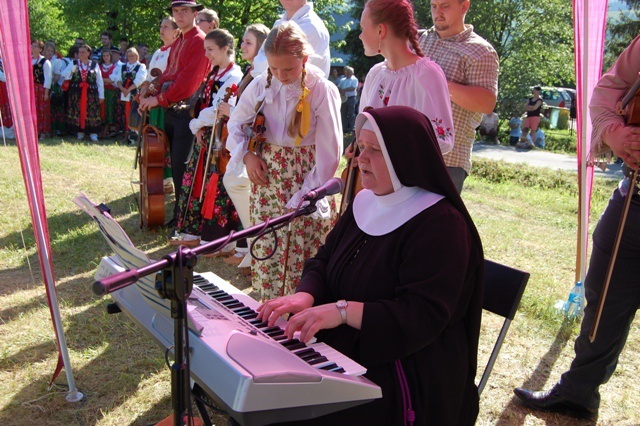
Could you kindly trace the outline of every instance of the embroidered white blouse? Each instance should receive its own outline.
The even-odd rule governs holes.
[[[149,63],[148,68],[148,72],[146,76],[146,81],[151,82],[154,78],[150,72],[152,69],[157,68],[163,73],[167,66],[169,54],[171,50],[171,46],[164,50],[160,49],[155,51]]]
[[[261,111],[265,116],[265,135],[267,143],[281,146],[294,147],[295,138],[288,135],[287,129],[297,106],[301,92],[300,80],[285,86],[274,77],[269,88],[265,89],[267,78],[266,72],[255,79],[247,86],[233,112],[227,125],[228,131],[227,148],[232,155],[226,172],[246,177],[246,170],[242,161],[247,152],[248,136],[243,132],[242,124],[251,124],[256,114],[255,107],[260,99],[266,100]],[[322,78],[323,72],[315,66],[307,63],[305,84],[310,92],[307,98],[311,107],[311,119],[309,133],[300,141],[300,146],[315,146],[315,164],[305,177],[302,187],[287,203],[286,208],[295,208],[304,195],[311,190],[320,186],[334,176],[339,164],[343,143],[340,110],[341,102],[337,87],[328,80]]]
[[[98,63],[93,61],[89,61],[86,65],[79,60],[74,60],[69,63],[66,68],[62,72],[61,77],[63,80],[70,80],[73,73],[88,69],[89,73],[96,73],[96,83],[98,90],[99,99],[104,99],[104,84]],[[93,68],[90,67],[93,65]]]
[[[234,84],[239,85],[243,75],[241,68],[235,63],[232,68],[219,81],[223,83],[213,99],[211,106],[201,110],[197,118],[192,119],[189,125],[190,129],[194,135],[203,127],[212,126],[216,119],[216,108],[223,100],[226,94],[226,89]],[[235,105],[236,98],[232,96],[229,100],[229,105]]]
[[[389,70],[385,61],[372,67],[365,79],[360,102],[360,113],[366,107],[378,108],[390,105],[398,105],[412,107],[426,115],[430,119],[437,137],[443,155],[452,150],[454,142],[454,129],[450,97],[445,75],[440,67],[428,58],[424,57],[413,64],[397,70]]]
[[[146,66],[138,61],[132,64],[127,62],[125,66],[126,68],[126,72],[130,72],[136,68],[139,64],[139,68],[134,77],[133,83],[137,88],[144,82],[146,78],[147,72]],[[123,77],[122,70],[123,66],[120,64],[116,64],[115,68],[109,77],[112,81],[113,85],[117,87],[117,82],[123,83]],[[130,102],[130,94],[126,96],[122,93],[119,99],[126,102]]]

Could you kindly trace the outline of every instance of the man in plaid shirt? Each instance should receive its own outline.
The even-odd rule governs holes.
[[[463,183],[470,171],[472,147],[475,139],[475,130],[480,124],[483,113],[492,114],[497,99],[499,60],[496,51],[488,42],[473,31],[473,26],[464,24],[465,15],[470,6],[470,0],[430,0],[431,10],[434,26],[424,32],[419,41],[419,45],[425,55],[440,65],[446,76],[451,99],[455,134],[454,149],[443,156],[448,169],[458,191],[462,191]]]

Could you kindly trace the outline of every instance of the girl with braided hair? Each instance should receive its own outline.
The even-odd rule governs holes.
[[[248,177],[250,181],[250,217],[252,224],[260,223],[271,217],[277,217],[297,207],[305,194],[323,184],[335,175],[342,150],[342,132],[340,114],[340,99],[337,87],[324,78],[322,70],[307,62],[313,50],[296,23],[289,21],[271,30],[264,44],[269,67],[265,72],[248,85],[231,115],[228,125],[229,133],[227,144],[231,157],[226,173]],[[293,292],[298,284],[304,261],[315,254],[332,224],[336,209],[333,200],[324,199],[317,202],[318,210],[313,216],[296,219],[288,231],[278,231],[277,248],[269,260],[252,260],[252,284],[264,300]],[[250,151],[246,127],[251,125],[258,111],[265,115],[265,142],[260,150]],[[259,259],[273,252],[273,238],[269,236],[255,242],[254,252]]]
[[[365,5],[360,21],[361,31],[360,38],[367,56],[383,55],[384,60],[371,68],[365,80],[359,106],[361,112],[367,107],[376,108],[393,105],[409,106],[423,113],[431,120],[443,155],[453,149],[454,129],[450,97],[446,77],[438,64],[424,56],[418,44],[418,30],[414,17],[413,6],[409,0],[368,0]]]

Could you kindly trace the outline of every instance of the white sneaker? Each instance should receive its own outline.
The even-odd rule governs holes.
[[[91,141],[98,141],[98,135],[96,133],[92,133],[91,135],[90,133],[90,137]]]
[[[77,140],[83,140],[85,135],[84,134],[83,132],[78,132],[77,135]]]

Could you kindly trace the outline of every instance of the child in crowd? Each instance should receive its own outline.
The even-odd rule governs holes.
[[[522,134],[520,140],[515,146],[516,148],[523,149],[530,149],[534,148],[534,145],[531,138],[530,134],[530,128],[526,127],[522,128]]]
[[[313,50],[299,26],[291,20],[271,30],[264,44],[264,48],[269,66],[267,71],[250,83],[233,112],[228,123],[229,135],[226,145],[232,155],[226,172],[248,176],[251,183],[250,217],[253,224],[282,215],[297,207],[306,193],[320,186],[335,175],[342,151],[342,130],[340,114],[340,97],[337,87],[324,77],[322,70],[307,62]],[[261,259],[277,251],[270,259],[252,261],[252,284],[264,300],[292,293],[299,282],[304,261],[315,254],[330,229],[335,213],[335,202],[324,199],[317,202],[318,210],[314,216],[295,219],[287,230],[278,231],[277,248],[272,237],[268,236],[254,242],[254,253]],[[261,146],[251,147],[246,130],[250,130],[257,113],[264,113],[264,135],[267,141]]]
[[[510,146],[516,146],[521,137],[522,133],[522,129],[521,128],[522,124],[522,120],[521,115],[518,110],[514,110],[508,124],[510,129]]]
[[[538,148],[544,149],[546,145],[545,138],[545,134],[541,128],[539,128],[536,132],[534,145]]]

